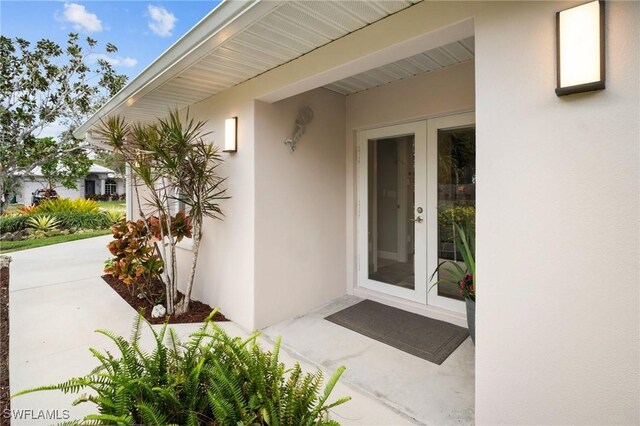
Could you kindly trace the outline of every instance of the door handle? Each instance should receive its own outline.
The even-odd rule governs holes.
[[[423,220],[422,216],[418,216],[414,219],[410,219],[408,220],[414,222],[418,223],[422,223],[423,221]]]

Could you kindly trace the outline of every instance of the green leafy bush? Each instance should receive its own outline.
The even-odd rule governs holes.
[[[108,229],[112,223],[110,219],[104,214],[99,212],[95,213],[60,212],[62,213],[52,213],[47,215],[59,221],[59,226],[68,229]],[[32,218],[41,215],[18,215],[7,217],[0,217],[0,234],[22,230],[28,228],[28,221]]]
[[[62,213],[52,214],[52,216],[59,220],[62,227],[70,229],[72,228],[81,229],[108,229],[111,225],[111,221],[107,216],[100,212],[83,213],[77,212],[60,212]]]
[[[79,199],[59,198],[57,199],[53,199],[41,202],[34,210],[35,213],[57,213],[66,212],[89,213],[94,213],[99,212],[100,208],[99,204],[96,201],[84,199]]]
[[[126,218],[126,214],[122,211],[113,209],[109,209],[107,210],[103,210],[102,213],[106,215],[109,219],[112,224],[115,224],[122,221]]]
[[[12,216],[0,216],[0,235],[8,232],[14,232],[22,230],[28,228],[27,222],[31,217],[28,215],[16,215]]]
[[[469,224],[475,228],[475,211],[476,213],[475,205],[460,205],[442,204],[438,206],[438,222],[439,226],[452,228],[455,223],[462,223]]]
[[[60,390],[65,393],[78,393],[89,389],[93,394],[81,394],[74,404],[89,402],[96,404],[98,413],[85,416],[84,421],[121,425],[141,424],[150,425],[252,425],[289,426],[340,425],[334,421],[325,419],[328,410],[351,399],[346,397],[327,404],[329,396],[344,370],[342,366],[331,376],[322,392],[322,372],[303,373],[298,364],[288,370],[279,360],[280,339],[271,352],[265,352],[258,346],[256,334],[245,340],[228,336],[225,331],[212,322],[213,312],[199,330],[185,343],[180,342],[174,330],[163,326],[158,332],[149,326],[155,340],[153,349],[148,351],[140,347],[140,337],[145,319],[140,315],[135,322],[130,341],[105,330],[97,330],[112,340],[120,351],[120,357],[90,349],[101,364],[88,375],[51,386],[45,386],[20,392],[14,396],[45,390]]]

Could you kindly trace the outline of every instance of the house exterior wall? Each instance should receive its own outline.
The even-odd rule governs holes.
[[[346,253],[344,244],[345,228],[345,97],[339,94],[321,88],[272,104],[256,101],[255,115],[256,141],[255,189],[256,193],[255,262],[255,326],[259,328],[302,314],[346,293]],[[292,135],[299,108],[307,105],[314,111],[314,117],[293,153],[282,143]]]
[[[477,260],[480,289],[477,303],[476,394],[476,419],[481,424],[535,423],[540,424],[637,424],[640,420],[639,360],[640,356],[639,237],[640,151],[639,40],[640,2],[607,2],[607,88],[603,91],[558,98],[555,94],[555,12],[573,6],[578,2],[504,2],[485,4],[476,13],[477,167]]]
[[[607,2],[607,90],[562,98],[555,96],[555,12],[581,3],[568,2],[423,2],[321,48],[252,80],[257,99],[275,99],[308,90],[312,84],[325,84],[326,76],[335,74],[345,64],[466,19],[474,19],[476,47],[477,205],[477,254],[480,289],[477,311],[476,421],[480,424],[519,423],[636,423],[640,420],[639,373],[640,295],[638,281],[640,264],[638,233],[639,214],[638,43],[639,4],[635,2]],[[346,150],[347,166],[353,167],[353,151]],[[354,205],[347,203],[347,218],[352,218]],[[348,173],[347,190],[355,188]]]
[[[42,189],[48,187],[48,183],[43,179],[37,178],[33,180],[29,179],[23,179],[23,183],[21,193],[16,198],[17,203],[31,204],[32,197],[32,193],[39,189]],[[60,186],[54,188],[60,197],[65,197],[73,199],[78,198],[82,198],[84,195],[84,180],[78,180],[77,185],[78,185],[77,189],[71,189]]]
[[[219,169],[220,175],[229,177],[226,185],[229,199],[220,201],[221,207],[225,215],[222,221],[210,219],[205,219],[196,279],[193,290],[193,298],[220,307],[222,312],[246,329],[254,328],[254,173],[254,108],[253,99],[245,88],[237,87],[189,107],[190,116],[196,120],[207,121],[205,131],[212,132],[208,137],[216,145],[220,147],[224,146],[224,122],[226,118],[238,116],[238,144],[236,153],[220,153],[225,162]],[[192,251],[185,244],[178,252],[182,281],[180,287],[183,288],[190,269]]]
[[[120,178],[118,179],[114,179],[116,180],[117,194],[121,195],[126,193],[125,184],[125,179]]]
[[[640,259],[638,230],[640,181],[639,35],[640,3],[607,1],[607,90],[561,98],[555,97],[555,12],[581,3],[569,2],[424,2],[342,38],[190,108],[198,119],[209,119],[217,139],[222,137],[224,118],[239,116],[239,152],[228,157],[225,167],[232,199],[223,204],[226,214],[224,223],[207,222],[195,296],[220,306],[231,318],[248,328],[277,319],[268,300],[287,299],[294,283],[278,283],[278,272],[267,260],[294,253],[282,266],[297,268],[295,274],[313,274],[323,265],[306,263],[305,240],[280,238],[292,221],[292,232],[304,229],[298,215],[308,215],[301,202],[283,193],[296,190],[300,197],[308,196],[296,184],[296,171],[313,191],[312,178],[319,170],[304,150],[316,146],[303,137],[300,151],[289,157],[269,147],[289,135],[297,106],[295,101],[269,105],[253,102],[306,91],[345,64],[444,27],[473,18],[476,48],[475,77],[477,144],[477,260],[480,285],[476,322],[476,422],[480,424],[639,423],[639,375]],[[397,113],[381,105],[377,116],[358,118],[364,109],[375,115],[375,107],[364,101],[366,94],[347,100],[346,111],[353,110],[343,132],[349,142],[354,128],[429,115],[429,111]],[[353,284],[354,173],[353,145],[345,146],[345,208],[346,280]],[[278,198],[297,215],[286,222],[267,194],[277,189],[284,191]],[[468,92],[450,112],[473,103]],[[272,189],[264,177],[273,178],[283,186]],[[301,174],[302,157],[312,170]],[[322,219],[315,211],[308,227]],[[281,291],[265,300],[262,292]],[[443,97],[449,103],[449,91]]]

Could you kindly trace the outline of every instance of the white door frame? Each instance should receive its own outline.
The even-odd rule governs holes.
[[[439,264],[438,251],[438,190],[437,186],[438,154],[438,130],[475,126],[475,112],[468,112],[406,123],[358,131],[357,138],[357,286],[362,288],[456,313],[465,314],[465,305],[462,301],[438,295],[436,286],[429,291],[431,283],[426,282]],[[414,242],[415,254],[414,258],[415,286],[413,290],[369,279],[368,203],[368,169],[369,165],[368,140],[373,139],[382,139],[401,136],[414,134],[415,160],[414,176],[415,182],[415,199],[414,208],[422,207],[424,211],[421,215],[414,211],[414,216],[421,216],[425,220],[421,223],[415,223]],[[372,232],[375,242],[376,232],[375,228]]]
[[[445,116],[427,120],[427,212],[426,217],[428,238],[427,247],[427,269],[429,278],[436,269],[439,263],[438,250],[438,162],[438,130],[475,126],[475,112]],[[428,292],[427,301],[429,305],[460,313],[465,313],[465,303],[462,301],[438,295],[436,286]],[[428,283],[430,288],[432,283]]]
[[[414,143],[416,166],[414,171],[415,187],[415,208],[421,207],[425,210],[420,216],[425,217],[427,197],[426,190],[426,172],[425,167],[418,167],[418,163],[426,165],[427,143],[427,126],[425,120],[395,125],[360,131],[358,133],[357,156],[358,185],[357,192],[357,221],[358,225],[357,242],[358,257],[357,264],[357,282],[358,286],[383,293],[425,304],[427,299],[426,248],[426,221],[416,223],[414,234],[415,253],[414,260],[415,286],[413,290],[372,280],[368,276],[369,235],[368,212],[368,140],[373,139],[382,139],[410,135],[414,135]]]

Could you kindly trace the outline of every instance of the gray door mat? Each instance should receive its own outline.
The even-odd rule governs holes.
[[[469,335],[468,330],[464,328],[442,321],[426,317],[369,300],[365,300],[326,317],[325,319],[339,325],[391,346],[439,365],[443,363],[448,357]]]

